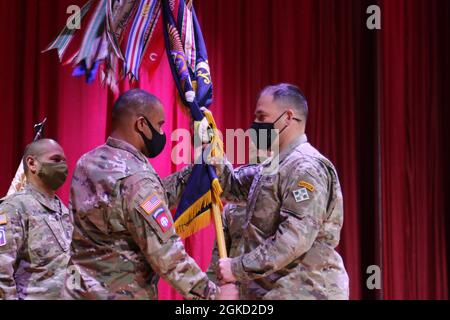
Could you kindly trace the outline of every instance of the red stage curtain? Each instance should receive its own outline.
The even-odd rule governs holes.
[[[300,86],[310,102],[310,118],[307,130],[310,141],[336,164],[341,181],[345,202],[345,219],[340,248],[351,280],[351,295],[353,299],[382,297],[380,292],[366,289],[367,267],[376,264],[382,267],[384,299],[448,299],[448,259],[450,251],[447,245],[450,203],[447,199],[449,171],[449,126],[444,121],[449,118],[448,104],[450,6],[448,1],[404,0],[378,1],[382,11],[382,31],[369,31],[366,27],[366,8],[377,1],[276,0],[196,0],[196,7],[207,45],[215,88],[215,100],[212,110],[221,129],[248,128],[252,120],[257,94],[264,85],[280,82],[291,82]],[[5,193],[18,165],[23,148],[33,138],[32,125],[48,116],[46,136],[57,139],[65,149],[71,170],[81,155],[104,141],[109,123],[109,110],[114,97],[97,83],[87,86],[82,79],[72,78],[70,68],[59,66],[56,53],[39,53],[54,38],[67,19],[66,7],[73,4],[83,4],[84,0],[19,0],[0,2],[0,29],[5,30],[0,55],[0,96],[4,105],[0,110],[0,131],[4,157],[0,172],[0,193]],[[143,78],[141,86],[160,97],[167,109],[167,133],[178,127],[187,128],[189,122],[176,104],[174,86],[165,56],[158,68],[158,82]],[[186,247],[203,269],[208,266],[214,235],[211,227],[186,240]],[[170,162],[171,151],[169,143],[162,156],[152,163],[162,177],[177,169]],[[160,299],[180,298],[163,282],[160,286]],[[60,193],[64,201],[68,201],[69,181]]]
[[[392,1],[386,0],[382,2],[384,17],[384,30],[389,31],[381,33],[380,45],[381,69],[380,89],[381,121],[381,165],[383,228],[383,266],[385,290],[385,296],[390,298],[407,299],[448,298],[448,283],[445,224],[445,205],[448,201],[448,180],[444,176],[445,154],[449,152],[448,143],[448,129],[443,128],[444,109],[448,107],[449,36],[449,1]]]

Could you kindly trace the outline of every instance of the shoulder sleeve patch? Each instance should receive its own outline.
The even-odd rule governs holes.
[[[152,195],[148,197],[138,205],[137,210],[143,217],[146,221],[152,228],[158,236],[163,242],[167,241],[169,238],[175,234],[172,217],[170,212],[163,201],[162,202],[156,192],[152,194]]]
[[[0,226],[0,247],[6,246],[7,242],[6,238],[6,234],[5,227],[1,226]]]
[[[172,225],[172,223],[168,215],[163,207],[158,207],[152,215],[152,217],[158,224],[163,233],[165,233],[171,229]]]
[[[311,192],[314,192],[315,188],[313,185],[305,181],[300,181],[298,184],[299,187],[301,187],[305,188]]]
[[[0,215],[0,226],[2,225],[6,225],[7,223],[7,217],[6,213],[1,212]]]
[[[151,215],[157,208],[161,206],[162,203],[156,193],[154,193],[141,203],[140,206],[148,215]]]
[[[296,202],[299,203],[310,199],[306,188],[303,188],[293,191],[293,195],[294,197]]]

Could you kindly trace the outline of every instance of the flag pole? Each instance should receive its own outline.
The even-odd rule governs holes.
[[[9,190],[8,188],[7,196],[19,191],[24,187],[26,183],[26,179],[23,166],[23,161],[21,161],[14,177],[11,184]],[[45,118],[42,122],[35,125],[34,126],[35,136],[33,140],[34,141],[36,141],[40,139],[43,133],[43,132],[47,118]]]
[[[223,226],[221,208],[217,202],[218,200],[213,198],[211,205],[212,213],[214,221],[216,235],[216,239],[219,253],[219,258],[223,259],[228,257],[227,252],[225,241]],[[209,128],[212,132],[211,140],[210,142],[212,146],[211,151],[211,156],[216,156],[219,154],[223,157],[223,144],[219,136],[218,130],[213,115],[208,109],[204,110],[204,114],[209,124]],[[220,189],[219,193],[223,192]],[[211,192],[215,192],[212,189]]]
[[[35,136],[33,141],[37,141],[37,140],[41,139],[47,118],[44,118],[44,120],[42,122],[35,125],[34,126]]]
[[[221,259],[229,257],[227,255],[226,245],[225,242],[223,226],[221,213],[219,207],[216,203],[212,203],[212,210],[215,226],[216,236],[219,253],[219,256]]]

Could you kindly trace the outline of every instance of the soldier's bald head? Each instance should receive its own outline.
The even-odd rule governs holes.
[[[143,90],[139,89],[132,89],[120,96],[114,104],[112,112],[113,130],[118,128],[124,125],[128,125],[129,121],[134,119],[140,116],[148,116],[154,111],[159,111],[163,108],[160,100],[155,96]]]
[[[23,157],[23,165],[25,173],[29,172],[28,171],[28,167],[27,160],[28,157],[41,158],[45,156],[51,157],[52,155],[61,156],[65,157],[62,147],[53,139],[41,139],[31,143],[26,146]]]

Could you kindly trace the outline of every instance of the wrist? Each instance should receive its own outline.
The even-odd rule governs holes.
[[[242,261],[242,257],[244,256],[240,256],[238,257],[232,258],[231,263],[231,271],[233,275],[236,279],[237,281],[235,282],[239,283],[241,281],[246,279],[245,275],[246,275]]]

